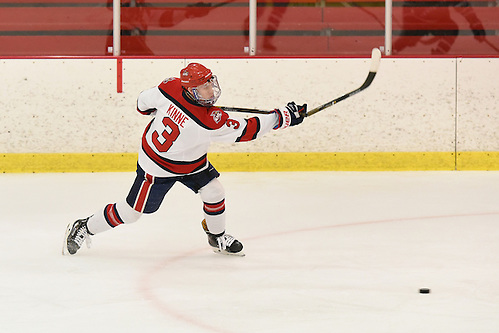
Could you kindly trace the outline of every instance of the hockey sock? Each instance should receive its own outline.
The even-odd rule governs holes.
[[[106,231],[122,224],[135,222],[141,217],[142,213],[136,211],[127,204],[126,201],[122,201],[114,204],[109,204],[104,207],[104,209],[100,210],[90,217],[87,223],[87,227],[90,233],[94,234]]]
[[[216,203],[210,203],[204,202],[203,207],[204,215],[206,222],[207,227],[210,233],[215,234],[222,234],[225,230],[225,200],[223,199]]]
[[[215,234],[219,234],[225,232],[225,192],[223,187],[219,180],[215,178],[199,190],[200,195],[203,202],[203,211],[207,227],[210,233]]]

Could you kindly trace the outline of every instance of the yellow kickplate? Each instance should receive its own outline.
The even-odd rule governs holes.
[[[411,152],[323,153],[209,153],[208,157],[212,164],[221,172],[236,171],[242,172],[249,171],[416,171],[439,170],[499,170],[499,152],[461,152],[456,155],[454,152]],[[127,172],[136,170],[137,153],[69,153],[65,154],[51,153],[33,154],[25,153],[23,154],[0,154],[0,172],[7,173],[78,172]]]

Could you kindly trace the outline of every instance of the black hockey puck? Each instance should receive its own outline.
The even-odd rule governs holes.
[[[424,294],[428,294],[430,293],[430,289],[428,288],[420,288],[419,291],[419,293]]]

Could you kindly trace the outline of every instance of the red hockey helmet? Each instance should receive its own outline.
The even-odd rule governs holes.
[[[180,76],[181,84],[187,91],[190,97],[200,104],[206,106],[210,106],[214,104],[221,95],[221,90],[216,77],[208,68],[198,63],[192,63],[180,71]]]
[[[207,82],[213,75],[210,69],[207,68],[201,64],[197,63],[190,63],[187,67],[183,68],[180,72],[180,76],[181,84],[184,88],[192,87],[196,87],[201,85]]]

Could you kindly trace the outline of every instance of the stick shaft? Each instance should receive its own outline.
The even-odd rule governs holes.
[[[365,81],[363,85],[357,89],[352,91],[337,98],[331,101],[317,107],[307,112],[306,115],[307,117],[312,115],[334,105],[339,102],[344,100],[360,92],[365,89],[371,84],[374,79],[376,72],[369,72],[368,76]],[[219,108],[227,112],[237,112],[257,114],[269,114],[273,112],[271,111],[263,110],[247,108],[236,107],[232,107],[220,106]]]
[[[350,92],[332,100],[313,109],[307,112],[305,115],[307,117],[312,115],[336,104],[337,103],[357,94],[365,89],[370,86],[373,81],[375,77],[380,63],[381,54],[380,50],[376,48],[372,50],[371,62],[371,66],[367,77],[362,85],[358,88]],[[260,114],[269,114],[273,111],[268,111],[256,109],[247,108],[233,107],[219,106],[219,108],[225,111],[230,112],[238,112]]]
[[[257,109],[245,108],[237,107],[217,106],[219,108],[227,112],[240,112],[245,113],[264,114],[269,114],[273,112],[271,111],[261,110]]]
[[[371,84],[374,79],[376,72],[369,72],[369,73],[365,81],[362,86],[357,89],[352,91],[337,98],[331,101],[313,109],[307,112],[306,117],[310,116],[314,114],[323,110],[324,109],[334,105],[339,102],[344,100],[354,95],[355,95],[365,89]]]

